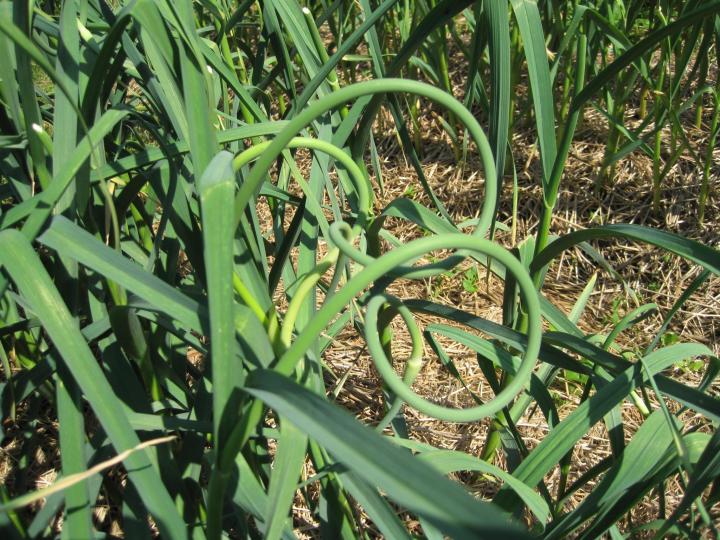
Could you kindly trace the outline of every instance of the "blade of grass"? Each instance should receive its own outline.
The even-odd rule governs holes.
[[[544,194],[549,191],[549,184],[557,152],[557,145],[555,131],[555,112],[550,74],[542,24],[536,0],[511,0],[511,4],[522,38],[532,93],[543,172],[542,180]]]
[[[101,472],[106,469],[125,461],[136,452],[152,446],[169,442],[175,439],[175,436],[166,436],[142,442],[131,448],[124,451],[110,459],[97,464],[82,473],[78,473],[63,477],[47,487],[9,501],[0,505],[0,512],[6,512],[26,506],[32,503],[67,489],[72,486],[86,481],[92,476]]]
[[[84,453],[85,441],[84,421],[81,408],[80,395],[73,382],[69,381],[69,389],[62,380],[58,379],[56,383],[56,395],[62,467],[62,477],[67,478],[76,475],[82,476],[86,471],[86,462]],[[65,515],[62,534],[66,539],[92,537],[91,505],[86,486],[82,483],[67,486],[65,493]]]

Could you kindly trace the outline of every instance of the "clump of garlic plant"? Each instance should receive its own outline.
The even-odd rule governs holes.
[[[641,534],[694,536],[714,529],[717,494],[720,404],[710,391],[719,366],[709,347],[692,342],[660,346],[670,320],[709,276],[720,274],[720,253],[709,246],[656,229],[620,223],[553,236],[550,228],[571,143],[584,108],[592,104],[612,122],[597,185],[612,190],[612,164],[636,148],[653,156],[656,194],[665,169],[692,145],[683,137],[681,111],[695,107],[702,128],[705,95],[714,95],[710,141],[717,138],[717,83],[709,80],[717,52],[719,1],[670,2],[438,1],[149,1],[66,0],[61,2],[0,2],[0,343],[3,437],[20,445],[15,480],[29,472],[39,421],[57,419],[58,477],[43,490],[17,483],[1,487],[0,521],[5,538],[52,537],[51,523],[60,514],[64,538],[95,538],[94,508],[99,496],[117,506],[117,520],[127,538],[292,538],[294,502],[299,495],[323,537],[584,538]],[[592,289],[592,281],[566,315],[543,292],[545,271],[568,250],[601,238],[654,246],[703,268],[701,275],[683,292],[642,354],[624,355],[617,339],[657,307],[648,303],[626,314],[606,337],[588,336],[576,325]],[[474,151],[480,158],[484,197],[471,228],[459,228],[422,172],[418,117],[431,101],[459,159]],[[507,249],[492,240],[512,132],[529,123],[538,137],[543,205],[536,234]],[[373,430],[336,404],[326,389],[324,353],[348,327],[362,336],[385,389],[384,417]],[[423,298],[400,298],[390,293],[392,283],[445,275],[469,258],[496,274],[504,285],[503,324]],[[432,350],[447,360],[439,336],[472,349],[495,397],[465,410],[427,401],[413,384]],[[403,151],[415,168],[431,206],[400,197],[378,210],[376,198],[380,161],[372,130],[382,106],[394,117]],[[401,424],[408,407],[444,422],[492,422],[481,456],[437,448],[409,439]],[[684,488],[681,502],[649,523],[619,525],[643,496],[657,494],[678,477]],[[572,450],[597,422],[606,426],[613,453],[576,479]],[[585,385],[580,403],[561,420],[548,387],[560,373],[573,374]],[[478,500],[446,475],[458,471],[482,473],[502,485],[492,500]],[[525,446],[516,422],[533,407],[542,411],[550,431],[532,451]],[[426,236],[386,250],[388,216],[420,227]],[[666,370],[688,359],[702,359],[705,375],[698,387],[675,380]],[[456,100],[449,70],[451,44],[469,65],[463,101]],[[409,358],[396,358],[391,347],[394,319],[405,325],[412,344]],[[635,90],[641,95],[644,125],[628,130],[621,117]],[[630,401],[645,421],[627,438],[621,404]],[[675,141],[668,162],[662,163],[660,131],[669,125]],[[691,149],[705,156],[701,209],[707,203],[711,149]],[[683,411],[693,410],[712,429],[696,430],[679,419]],[[516,98],[513,89],[525,73],[531,90],[525,99]],[[593,491],[571,509],[565,502],[592,484]],[[425,265],[417,260],[441,249],[452,253]],[[295,160],[301,149],[313,157],[303,171]],[[549,491],[545,479],[557,470],[558,491]],[[418,313],[445,320],[422,327]],[[505,452],[507,469],[492,462],[497,450]]]

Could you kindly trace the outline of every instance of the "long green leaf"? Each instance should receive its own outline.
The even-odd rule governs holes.
[[[557,152],[557,144],[555,132],[555,112],[549,66],[548,62],[543,29],[537,4],[535,0],[510,0],[521,33],[532,93],[537,127],[537,132],[543,169],[543,182],[544,192],[548,191],[547,184],[550,179]]]
[[[720,275],[720,252],[708,246],[672,233],[638,225],[628,224],[615,224],[606,226],[576,231],[557,239],[551,243],[533,259],[530,270],[534,273],[551,262],[558,254],[567,249],[592,239],[617,238],[625,238],[659,247],[696,263],[717,275]]]
[[[501,535],[505,538],[525,538],[519,529],[498,515],[490,506],[472,499],[462,489],[440,476],[431,468],[414,459],[405,451],[399,449],[369,429],[362,426],[345,412],[287,378],[270,371],[256,371],[249,377],[247,390],[276,410],[321,444],[344,465],[371,484],[380,488],[398,503],[421,515],[446,533],[459,537],[480,537]]]

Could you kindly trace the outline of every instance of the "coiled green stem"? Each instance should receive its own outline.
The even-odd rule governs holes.
[[[491,224],[494,215],[497,190],[495,166],[492,151],[486,136],[481,127],[470,111],[452,96],[437,88],[421,82],[401,79],[377,79],[348,86],[323,97],[311,104],[293,119],[289,123],[272,141],[259,157],[256,164],[238,191],[235,201],[236,225],[239,224],[241,215],[252,196],[256,194],[269,169],[295,136],[308,126],[317,118],[339,106],[364,96],[396,92],[404,92],[426,97],[451,112],[465,127],[477,146],[483,165],[485,176],[485,195],[477,226],[474,235],[484,236]]]
[[[509,403],[527,384],[539,351],[541,336],[541,326],[539,302],[529,275],[522,265],[508,252],[501,247],[484,240],[453,234],[437,236],[446,242],[446,247],[454,247],[474,245],[467,248],[491,257],[505,265],[508,271],[517,279],[529,318],[527,346],[523,354],[521,363],[515,375],[506,387],[491,401],[468,409],[454,409],[438,405],[423,398],[411,390],[407,375],[402,379],[396,374],[382,347],[377,329],[379,311],[388,298],[384,293],[373,296],[367,304],[365,322],[365,339],[374,364],[384,381],[394,394],[418,411],[438,419],[457,422],[470,422],[494,415]],[[470,242],[460,241],[460,238],[472,240]],[[407,324],[409,319],[403,314],[403,318]],[[426,239],[415,241],[421,244]],[[412,333],[413,324],[408,326]],[[419,360],[416,365],[419,369]]]
[[[352,227],[346,222],[334,222],[328,229],[328,239],[339,251],[338,262],[348,258],[364,267],[339,289],[332,287],[323,305],[292,341],[293,321],[285,321],[282,340],[286,347],[273,368],[290,377],[309,349],[332,320],[372,284],[377,288],[367,305],[366,338],[376,366],[395,396],[380,428],[396,414],[402,400],[424,413],[449,421],[474,421],[494,414],[508,404],[527,383],[540,347],[541,325],[539,301],[529,276],[521,263],[505,250],[484,238],[492,223],[497,197],[497,182],[494,158],[485,133],[470,111],[450,95],[425,83],[400,79],[382,79],[363,82],[342,88],[317,100],[302,111],[270,142],[259,144],[238,155],[233,164],[235,171],[255,159],[255,164],[240,186],[235,199],[235,227],[239,225],[243,213],[256,195],[269,170],[285,149],[304,147],[327,153],[347,169],[357,193],[358,215]],[[352,241],[368,229],[372,207],[370,185],[360,166],[346,152],[330,143],[298,135],[320,117],[338,107],[363,97],[391,92],[411,93],[431,100],[455,116],[475,143],[481,160],[485,179],[485,194],[473,234],[450,233],[419,239],[375,258],[354,247]],[[413,392],[410,388],[420,369],[422,345],[419,331],[409,310],[382,290],[396,277],[418,278],[440,274],[463,260],[468,255],[489,256],[504,265],[517,280],[528,319],[528,342],[519,367],[511,383],[490,402],[469,409],[457,410],[430,403]],[[376,336],[378,311],[387,303],[401,315],[413,337],[413,350],[402,379],[395,374]],[[221,461],[228,465],[247,440],[252,429],[262,417],[263,405],[255,400],[230,438]],[[411,263],[433,250],[456,250],[442,262],[413,267]]]
[[[382,293],[373,298],[387,305],[386,309],[389,316],[385,321],[386,327],[396,315],[400,315],[404,322],[409,333],[411,341],[411,353],[406,362],[402,382],[406,387],[411,387],[422,367],[423,351],[422,334],[413,317],[412,313],[408,307],[402,303],[400,299],[386,293]],[[398,396],[394,396],[384,417],[375,429],[380,432],[390,423],[400,410],[403,402]],[[374,338],[379,341],[379,334],[380,330],[376,324],[375,327],[366,326],[366,335],[375,333]]]
[[[290,149],[304,148],[325,153],[340,163],[347,171],[357,192],[359,210],[358,211],[358,218],[355,224],[356,230],[364,226],[371,211],[371,198],[369,185],[359,166],[354,162],[350,156],[341,149],[327,141],[306,137],[293,137],[287,143],[285,148]],[[233,167],[236,172],[250,162],[263,156],[269,149],[274,141],[266,141],[261,143],[254,145],[236,156],[233,161]],[[314,197],[308,197],[312,205],[315,201]]]
[[[283,374],[290,375],[298,361],[303,358],[305,352],[328,324],[353,298],[392,269],[431,251],[441,249],[452,249],[463,250],[490,257],[504,265],[517,281],[528,320],[527,343],[520,365],[512,381],[490,402],[464,410],[451,409],[429,402],[413,392],[392,369],[383,350],[377,335],[377,315],[380,308],[387,300],[387,295],[374,295],[368,303],[365,325],[368,348],[379,372],[392,391],[411,406],[438,419],[460,422],[475,421],[494,414],[508,404],[524,387],[528,381],[539,351],[542,331],[540,304],[531,279],[525,268],[510,252],[488,240],[458,233],[448,233],[415,240],[379,257],[357,274],[340,290],[322,306],[277,363],[276,369]],[[331,240],[345,239],[346,243],[339,242],[335,245],[346,255],[352,258],[356,250],[347,250],[351,231],[347,223],[337,222],[330,226]]]

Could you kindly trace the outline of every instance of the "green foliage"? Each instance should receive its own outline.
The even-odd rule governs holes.
[[[477,267],[473,266],[464,272],[462,282],[464,290],[469,293],[473,293],[477,292],[480,288],[481,282],[480,284]]]
[[[597,187],[612,189],[613,164],[634,150],[652,157],[656,211],[662,206],[662,177],[685,151],[697,156],[701,170],[700,216],[708,199],[712,148],[718,136],[718,83],[707,63],[717,60],[720,0],[642,2],[445,0],[336,2],[191,0],[0,2],[0,357],[3,369],[0,403],[4,436],[19,444],[18,478],[30,469],[38,422],[57,419],[61,470],[51,492],[1,486],[0,527],[8,538],[50,536],[52,516],[63,513],[63,538],[89,538],[97,534],[91,512],[101,492],[118,504],[125,537],[150,537],[149,517],[162,538],[294,538],[292,512],[298,493],[326,538],[431,538],[622,537],[642,528],[689,537],[717,533],[710,510],[717,501],[718,466],[720,403],[710,390],[720,368],[711,350],[667,330],[673,317],[710,275],[720,275],[720,252],[708,245],[641,225],[612,224],[550,237],[550,227],[571,143],[585,107],[596,107],[611,123]],[[704,269],[666,314],[646,348],[622,352],[621,340],[658,306],[625,306],[620,296],[610,300],[609,335],[587,335],[578,326],[595,284],[594,275],[567,315],[542,294],[545,271],[567,250],[606,238],[651,245]],[[479,153],[485,195],[470,228],[456,223],[423,174],[420,116],[429,106],[460,157]],[[543,204],[536,235],[506,249],[492,241],[513,132],[521,127],[537,132]],[[362,337],[385,386],[382,421],[372,430],[339,406],[327,383],[325,353],[348,330]],[[460,281],[463,295],[479,293],[489,272],[503,287],[503,325],[428,299],[397,298],[386,291],[393,281]],[[399,142],[420,181],[379,209],[370,170],[384,189],[373,127],[384,104],[396,122]],[[406,408],[446,422],[491,422],[481,457],[434,448],[408,438]],[[477,404],[459,411],[427,400],[411,388],[431,349]],[[627,519],[638,500],[678,479],[686,490],[680,506],[640,526]],[[613,453],[582,475],[571,475],[573,449],[598,422],[606,427]],[[471,391],[442,344],[446,339],[471,349],[495,397],[484,403]],[[683,133],[682,113],[695,107],[701,121],[704,94],[711,109],[707,148],[695,148]],[[478,500],[446,475],[457,470],[487,475],[501,487],[492,501]],[[534,449],[527,449],[516,423],[537,408],[550,431]],[[399,360],[392,351],[392,321],[399,316],[412,338],[411,357]],[[401,244],[384,225],[388,216],[421,228],[422,238]],[[451,53],[469,66],[463,103],[452,96]],[[580,403],[559,419],[558,373]],[[631,437],[620,407],[628,401],[645,420]],[[641,126],[625,127],[625,110],[639,100],[643,112]],[[684,411],[693,410],[710,429],[700,431],[682,421]],[[671,378],[676,370],[700,374],[697,387]],[[114,458],[125,466],[126,484],[107,472]],[[43,510],[27,514],[23,506],[46,496]],[[570,510],[565,502],[594,486],[593,492]],[[497,450],[504,451],[509,471],[492,464]],[[529,93],[517,96],[512,89],[527,75]],[[445,320],[421,328],[418,313]],[[559,469],[558,490],[548,490],[547,478]],[[663,152],[662,128],[671,130],[670,150]],[[664,400],[679,402],[680,410],[668,411]]]

